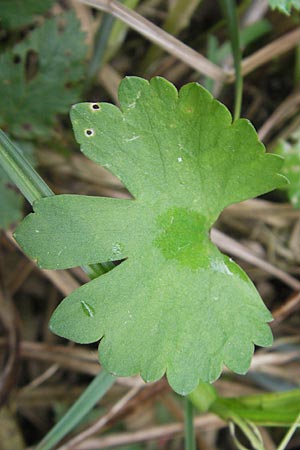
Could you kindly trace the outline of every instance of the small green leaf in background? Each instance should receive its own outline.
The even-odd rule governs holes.
[[[300,0],[269,0],[269,3],[272,9],[277,9],[283,13],[287,14],[285,15],[290,15],[291,12],[293,8],[294,8],[299,11],[300,9]]]
[[[61,195],[42,199],[34,204],[35,213],[28,216],[16,230],[16,239],[29,255],[37,260],[41,267],[59,269],[113,260],[125,260],[111,271],[79,288],[62,302],[52,317],[51,328],[57,334],[80,343],[101,341],[99,349],[100,360],[107,370],[122,377],[140,373],[145,381],[156,381],[166,372],[170,384],[177,393],[186,394],[194,390],[200,380],[212,382],[220,376],[223,364],[240,374],[246,373],[255,345],[270,346],[273,340],[268,323],[272,318],[251,281],[239,266],[218,250],[209,239],[209,230],[226,206],[267,192],[286,183],[286,179],[279,173],[283,158],[266,152],[251,124],[243,118],[234,122],[228,110],[197,83],[187,84],[178,92],[172,84],[160,77],[148,81],[135,77],[128,77],[120,84],[119,95],[121,109],[106,103],[84,103],[73,106],[71,116],[76,138],[86,156],[105,167],[122,181],[135,199],[130,200],[72,195]]]
[[[42,14],[50,8],[54,2],[54,0],[0,0],[0,7],[1,11],[0,26],[10,29],[20,28],[33,22],[36,17],[40,14]]]
[[[274,151],[275,153],[284,157],[284,162],[282,170],[282,173],[287,177],[290,182],[284,189],[287,193],[290,203],[296,208],[300,208],[300,135],[290,142],[286,141],[280,141]]]
[[[288,391],[272,393],[266,393],[254,395],[238,397],[223,397],[218,395],[216,389],[210,385],[200,383],[198,387],[189,395],[189,399],[200,412],[212,412],[227,421],[234,420],[237,418],[250,421],[257,425],[264,426],[279,426],[288,427],[292,425],[299,413],[300,392],[299,388]]]
[[[78,101],[80,93],[79,83],[84,74],[84,60],[85,54],[84,35],[80,30],[80,24],[74,13],[67,13],[59,17],[48,20],[39,28],[30,33],[28,37],[10,51],[3,53],[0,57],[0,126],[8,129],[11,135],[20,138],[44,137],[53,134],[53,128],[55,117],[58,113],[66,113],[74,102]]]
[[[260,20],[255,22],[240,30],[240,45],[242,50],[272,30],[272,27],[269,21],[265,19]],[[207,42],[207,56],[210,60],[216,64],[223,65],[226,61],[226,59],[231,57],[231,46],[229,41],[226,41],[220,46],[218,40],[213,34],[209,34]],[[204,86],[211,92],[213,92],[215,82],[209,77],[205,77]]]

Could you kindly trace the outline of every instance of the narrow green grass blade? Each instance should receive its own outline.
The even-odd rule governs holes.
[[[295,421],[284,437],[277,449],[278,450],[285,450],[288,444],[296,430],[299,426],[300,422],[300,413],[299,413],[295,420]]]
[[[54,195],[52,191],[22,154],[18,148],[7,136],[1,129],[0,131],[0,165],[6,173],[16,185],[27,200],[32,204],[33,202],[42,198]]]
[[[103,369],[94,379],[79,398],[62,418],[43,439],[36,448],[36,450],[50,450],[73,429],[75,428],[86,415],[105,394],[114,383],[116,378]]]
[[[234,61],[235,75],[236,75],[235,82],[235,97],[234,116],[234,120],[239,119],[241,111],[242,98],[243,84],[243,80],[241,72],[241,59],[242,55],[240,41],[240,35],[237,15],[236,6],[236,2],[233,0],[220,0],[221,7],[226,20],[228,24],[228,28],[231,44]]]
[[[98,30],[95,37],[94,49],[92,57],[89,65],[88,72],[88,81],[94,80],[102,65],[107,45],[111,32],[115,20],[112,15],[108,13],[104,13],[103,16],[102,21]]]

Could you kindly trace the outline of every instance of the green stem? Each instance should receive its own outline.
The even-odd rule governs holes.
[[[228,24],[228,28],[231,44],[234,61],[235,75],[235,93],[234,116],[234,120],[240,119],[242,101],[243,87],[243,81],[241,69],[241,63],[242,55],[240,41],[240,37],[236,5],[234,0],[220,0],[221,7],[226,20]]]
[[[295,432],[297,428],[298,426],[299,428],[300,418],[300,413],[299,413],[295,421],[284,437],[277,449],[278,450],[284,450]]]
[[[93,380],[76,402],[72,406],[62,418],[50,431],[37,446],[35,450],[51,450],[63,437],[77,426],[85,416],[104,395],[115,382],[115,377],[114,377],[104,370],[102,370]]]
[[[92,82],[96,76],[99,72],[101,67],[102,66],[107,45],[112,29],[115,20],[113,16],[108,13],[104,13],[102,19],[101,23],[95,37],[95,41],[93,53],[88,69],[88,82]]]
[[[300,81],[300,44],[298,44],[295,49],[295,60],[294,79],[294,86],[295,90],[299,89]]]
[[[5,172],[20,190],[26,199],[32,204],[36,201],[44,197],[53,196],[54,194],[52,191],[23,155],[19,148],[12,142],[9,139],[4,132],[0,128],[0,164]]]
[[[185,399],[185,450],[194,450],[196,449],[195,440],[195,435],[193,419],[193,405],[188,398],[187,396]]]
[[[256,450],[265,450],[262,439],[257,428],[256,429],[255,425],[237,416],[236,416],[232,418],[233,422],[230,422],[237,425],[247,438],[251,444],[252,447]],[[232,436],[236,439],[235,435],[234,428],[231,428],[230,431],[232,432]]]

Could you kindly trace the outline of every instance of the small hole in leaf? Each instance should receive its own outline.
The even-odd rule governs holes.
[[[86,129],[85,131],[85,135],[89,137],[93,136],[94,134],[94,130],[90,129]]]
[[[96,104],[92,104],[92,109],[95,110],[99,110],[100,108],[100,106],[99,105],[95,103]]]

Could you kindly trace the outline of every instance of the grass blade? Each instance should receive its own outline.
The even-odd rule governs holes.
[[[73,429],[77,426],[86,415],[105,394],[114,383],[116,378],[103,369],[98,375],[97,375],[79,398],[61,419],[50,431],[43,439],[36,448],[36,450],[50,450]]]
[[[22,154],[20,150],[7,136],[1,129],[0,132],[0,164],[3,169],[20,190],[24,197],[28,200],[31,205],[33,202],[42,198],[54,195],[52,191]]]

